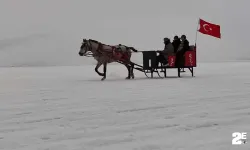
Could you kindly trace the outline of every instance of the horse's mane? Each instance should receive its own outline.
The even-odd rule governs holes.
[[[89,39],[90,42],[93,42],[97,44],[103,44],[101,42],[97,41],[98,40]],[[129,49],[136,50],[134,47],[130,47],[122,44],[119,44],[119,46],[124,46]],[[105,45],[113,47],[112,45],[104,44]]]
[[[88,40],[90,41],[98,44],[101,43],[101,42],[91,39]]]
[[[91,42],[93,42],[97,44],[101,44],[113,47],[112,45],[104,44],[96,40],[90,39],[88,40]]]

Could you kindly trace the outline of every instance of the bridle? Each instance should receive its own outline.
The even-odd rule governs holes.
[[[93,57],[92,48],[91,43],[89,41],[85,40],[84,39],[82,46],[86,47],[87,49],[86,53],[83,54],[83,56],[88,57]]]
[[[101,55],[103,55],[102,48],[102,44],[98,42],[97,45],[98,43],[98,45],[95,51],[96,51],[95,55],[92,51],[92,44],[90,40],[84,40],[85,47],[88,49],[84,56],[89,57],[93,57]]]

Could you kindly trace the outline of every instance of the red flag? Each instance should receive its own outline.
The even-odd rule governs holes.
[[[221,38],[220,27],[219,25],[213,24],[208,22],[201,19],[199,20],[200,28],[198,31],[201,33],[209,35],[217,38]]]

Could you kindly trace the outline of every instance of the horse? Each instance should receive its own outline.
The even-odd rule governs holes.
[[[97,64],[95,68],[95,72],[100,76],[102,76],[104,77],[100,80],[104,80],[106,79],[107,65],[109,63],[117,62],[122,64],[125,65],[128,71],[128,77],[127,75],[126,79],[134,79],[134,75],[133,71],[134,67],[134,63],[130,60],[132,55],[132,51],[135,52],[139,52],[133,47],[129,47],[121,44],[112,46],[110,45],[104,44],[98,41],[90,39],[83,39],[82,46],[81,44],[80,50],[78,54],[81,56],[89,56],[94,57],[94,58],[97,62]],[[103,73],[100,73],[98,70],[101,65],[103,65]]]

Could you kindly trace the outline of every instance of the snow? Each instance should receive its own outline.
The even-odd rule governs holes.
[[[7,150],[245,150],[250,149],[249,142],[243,145],[232,146],[232,132],[250,132],[250,75],[250,62],[228,62],[226,63],[199,63],[195,71],[195,77],[191,77],[189,72],[183,73],[181,78],[177,78],[177,70],[169,70],[169,78],[163,79],[147,79],[142,73],[135,71],[135,80],[125,80],[127,73],[126,68],[120,65],[109,65],[107,80],[100,81],[101,77],[97,76],[94,70],[94,66],[36,67],[0,68],[0,98],[1,102],[0,109],[0,149]]]

